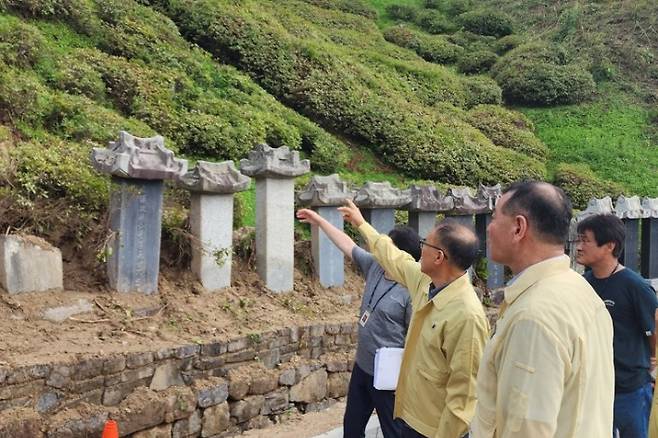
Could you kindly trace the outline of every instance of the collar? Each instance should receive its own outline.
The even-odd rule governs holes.
[[[433,297],[431,301],[436,306],[440,308],[463,292],[464,288],[471,286],[470,279],[467,272],[443,287],[438,294]]]
[[[514,280],[504,291],[504,298],[506,303],[510,305],[525,291],[540,280],[570,270],[570,259],[566,254],[561,256],[553,257],[537,263],[526,268],[514,278]]]

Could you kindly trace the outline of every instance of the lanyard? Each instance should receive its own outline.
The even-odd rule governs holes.
[[[373,289],[373,292],[369,300],[368,305],[368,309],[370,309],[371,313],[374,313],[375,308],[376,308],[379,303],[397,284],[396,282],[392,282],[392,283],[388,288],[378,299],[373,307],[370,307],[371,303],[374,298],[375,292],[378,288],[381,281],[384,277],[385,273],[383,272],[378,281],[376,285]]]

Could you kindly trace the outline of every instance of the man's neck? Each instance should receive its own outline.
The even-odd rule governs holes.
[[[551,245],[543,245],[537,247],[525,249],[518,252],[514,258],[519,261],[515,263],[510,263],[509,267],[514,275],[517,275],[526,269],[531,266],[549,259],[564,255],[564,250],[561,246]]]
[[[595,278],[599,279],[603,279],[608,277],[612,275],[620,265],[617,259],[613,257],[606,257],[598,262],[591,265],[590,267]]]
[[[437,272],[431,276],[432,283],[435,288],[442,288],[451,283],[460,277],[464,275],[465,271],[463,271],[456,269],[451,269],[447,270],[441,270],[441,272]]]

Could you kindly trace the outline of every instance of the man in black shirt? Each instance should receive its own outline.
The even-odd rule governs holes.
[[[614,429],[619,432],[619,438],[646,438],[652,398],[651,371],[655,366],[655,315],[658,304],[655,292],[648,282],[632,270],[626,268],[619,263],[618,258],[622,251],[625,238],[624,223],[617,217],[610,214],[601,214],[588,217],[578,224],[577,262],[591,268],[584,276],[604,302],[612,317],[614,329],[615,400],[614,405]]]

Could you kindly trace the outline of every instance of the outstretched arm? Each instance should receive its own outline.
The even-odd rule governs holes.
[[[311,224],[313,226],[318,226],[329,238],[348,258],[352,259],[352,251],[356,244],[347,234],[330,223],[313,210],[307,209],[299,209],[296,214],[297,218],[302,222]]]

